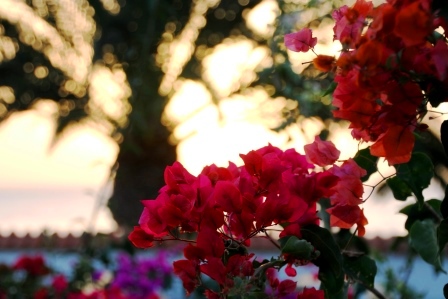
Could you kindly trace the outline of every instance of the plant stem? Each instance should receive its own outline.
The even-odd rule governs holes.
[[[372,293],[378,298],[381,299],[387,299],[382,293],[373,286],[368,285],[362,281],[355,278],[351,277],[351,279],[358,283],[362,285],[368,290]]]
[[[425,200],[424,203],[423,203],[425,207],[426,208],[427,208],[429,212],[430,212],[434,215],[438,222],[439,223],[443,221],[443,218],[436,212],[438,211],[435,211],[431,205],[429,205]]]
[[[264,231],[265,234],[268,239],[276,248],[280,249],[279,243],[278,245],[272,238],[271,238],[267,232],[268,231]]]

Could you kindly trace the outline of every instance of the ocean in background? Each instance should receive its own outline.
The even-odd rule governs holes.
[[[97,208],[99,207],[97,216],[95,217],[94,228],[96,232],[101,232],[108,233],[116,230],[116,225],[109,211],[105,206],[102,196],[101,190],[96,190],[84,187],[54,188],[22,188],[0,189],[0,234],[4,235],[8,235],[13,232],[19,235],[23,235],[27,233],[38,235],[44,230],[51,233],[56,232],[63,235],[69,233],[80,234],[87,229],[91,222]]]

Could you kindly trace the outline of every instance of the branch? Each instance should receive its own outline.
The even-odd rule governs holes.
[[[351,277],[352,280],[362,285],[363,286],[377,297],[377,298],[382,299],[387,299],[382,293],[373,286],[368,285],[364,282],[363,281],[356,278]]]
[[[268,231],[264,231],[265,234],[268,239],[276,248],[281,249],[279,245],[279,244],[276,243],[270,236],[267,232]]]
[[[425,203],[423,203],[426,209],[427,208],[429,212],[431,212],[436,219],[437,219],[438,223],[442,222],[444,219],[437,213],[438,212],[434,210],[434,208],[425,201],[423,202]]]

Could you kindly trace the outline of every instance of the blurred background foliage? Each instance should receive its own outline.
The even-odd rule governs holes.
[[[222,100],[237,96],[249,97],[261,92],[266,99],[277,99],[282,104],[278,110],[281,120],[270,126],[274,129],[281,129],[306,117],[318,117],[324,121],[331,118],[329,100],[321,100],[322,91],[329,85],[329,78],[317,78],[318,73],[310,66],[300,75],[301,63],[292,64],[284,47],[282,35],[303,26],[318,27],[329,23],[329,14],[336,3],[325,1],[277,1],[246,0],[230,1],[206,0],[187,1],[181,0],[90,0],[32,0],[22,1],[4,0],[0,8],[0,120],[4,120],[17,111],[36,109],[57,120],[55,143],[74,123],[92,126],[112,137],[119,145],[119,154],[110,175],[114,180],[114,190],[108,204],[119,226],[130,227],[135,224],[141,211],[140,199],[156,197],[159,188],[163,183],[163,169],[176,160],[176,140],[172,133],[178,122],[165,113],[166,106],[183,83],[192,81],[200,85],[218,108]],[[254,62],[239,68],[233,75],[232,84],[224,88],[219,85],[219,79],[211,75],[207,61],[210,56],[222,49],[240,43],[247,43],[250,52],[258,55]],[[259,28],[260,18],[267,17],[274,21],[263,28]],[[257,12],[268,5],[264,15]]]

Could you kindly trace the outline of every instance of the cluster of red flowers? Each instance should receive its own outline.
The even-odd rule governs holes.
[[[51,272],[50,271],[49,269],[45,264],[45,262],[42,256],[38,255],[36,256],[24,256],[18,259],[15,263],[13,267],[13,269],[17,270],[21,270],[26,271],[27,275],[35,277],[38,276],[42,276],[47,274]]]
[[[370,149],[372,155],[386,158],[391,165],[409,162],[414,143],[414,130],[425,127],[417,122],[424,115],[428,101],[434,106],[448,100],[448,79],[447,75],[448,65],[448,48],[445,36],[434,30],[439,29],[445,32],[448,28],[447,20],[441,17],[430,0],[389,0],[375,9],[370,1],[358,0],[352,7],[343,6],[332,13],[335,22],[334,31],[334,39],[341,42],[343,49],[338,59],[325,55],[318,55],[313,64],[322,71],[336,70],[335,81],[337,85],[333,95],[333,105],[337,108],[333,113],[335,117],[350,121],[353,137],[359,140],[373,143]],[[285,36],[285,46],[294,51],[307,51],[318,42],[311,36],[309,28]]]
[[[305,147],[305,156],[292,149],[284,151],[271,145],[240,155],[245,164],[239,168],[231,162],[227,168],[214,165],[208,166],[196,177],[187,172],[181,164],[177,162],[166,168],[164,175],[166,183],[155,200],[142,200],[144,207],[139,223],[129,237],[136,247],[145,248],[151,247],[155,242],[180,239],[179,232],[198,232],[196,240],[184,240],[190,242],[184,250],[185,259],[174,262],[174,271],[180,277],[187,292],[193,291],[201,282],[200,274],[205,274],[220,284],[220,294],[226,294],[233,286],[235,277],[247,278],[253,275],[252,254],[247,253],[251,238],[265,232],[279,223],[283,229],[278,237],[295,236],[300,238],[303,225],[318,224],[317,203],[320,198],[330,198],[332,206],[328,211],[331,216],[331,225],[343,228],[349,228],[356,224],[359,236],[365,234],[364,226],[367,221],[358,205],[362,202],[363,188],[360,178],[366,174],[351,158],[339,165],[333,165],[339,157],[339,152],[330,141],[322,141],[317,136],[315,142]],[[286,273],[291,276],[295,276],[295,270],[290,266],[295,261],[294,257],[288,256]],[[219,294],[209,290],[206,294],[209,298],[218,298]],[[316,165],[329,168],[321,171],[315,171]]]

